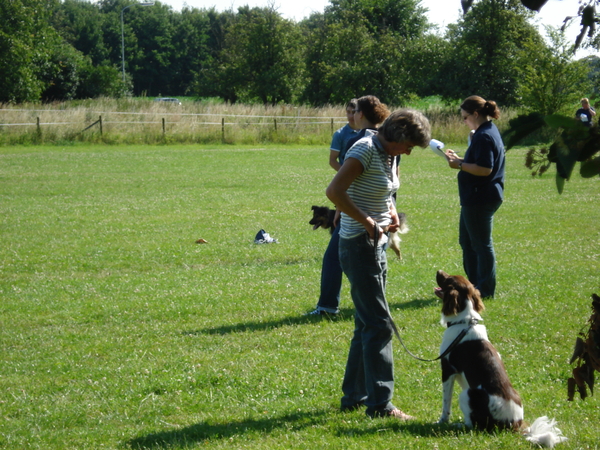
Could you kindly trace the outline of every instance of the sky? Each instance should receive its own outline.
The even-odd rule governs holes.
[[[314,11],[321,12],[329,4],[328,0],[197,0],[159,0],[164,4],[170,5],[175,10],[180,11],[184,5],[196,8],[209,8],[214,7],[220,11],[226,10],[231,8],[235,9],[244,5],[264,7],[272,3],[283,17],[299,21],[308,16]],[[421,5],[429,10],[427,14],[429,21],[439,26],[442,31],[446,25],[456,22],[462,13],[460,0],[421,0]],[[579,4],[579,0],[549,0],[538,14],[538,26],[543,27],[544,24],[559,27],[567,15],[576,15]],[[570,40],[574,41],[579,31],[579,22],[576,18],[567,33]],[[596,52],[581,49],[576,53],[576,58],[580,58]],[[542,27],[541,34],[546,36]]]

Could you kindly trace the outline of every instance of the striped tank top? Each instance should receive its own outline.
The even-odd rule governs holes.
[[[347,192],[349,196],[356,205],[373,219],[382,227],[388,226],[391,222],[390,209],[393,205],[392,198],[393,193],[397,191],[399,184],[395,159],[385,152],[375,134],[369,134],[356,142],[346,155],[346,159],[355,158],[361,163],[364,169],[363,173],[354,180]],[[340,237],[347,239],[355,237],[365,232],[364,226],[342,212],[341,219]]]

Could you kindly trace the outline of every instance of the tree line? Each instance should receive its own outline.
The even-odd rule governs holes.
[[[258,102],[268,104],[340,104],[352,97],[366,93],[376,95],[389,104],[402,105],[416,97],[435,95],[452,100],[476,93],[505,105],[529,105],[535,110],[560,108],[556,103],[569,102],[591,91],[598,69],[598,57],[574,62],[571,45],[558,30],[550,30],[551,40],[549,44],[529,21],[533,13],[517,0],[480,0],[442,35],[428,21],[419,0],[331,0],[323,12],[317,12],[299,22],[284,19],[274,6],[261,8],[245,6],[223,11],[185,7],[180,13],[157,0],[151,7],[128,0],[0,0],[0,103],[47,102],[104,96],[115,97],[126,95],[219,97],[228,102]]]

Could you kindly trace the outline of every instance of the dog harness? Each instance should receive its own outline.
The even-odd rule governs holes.
[[[460,324],[468,324],[468,327],[464,328],[454,340],[441,355],[433,359],[424,359],[417,356],[410,352],[404,343],[400,336],[396,326],[392,319],[390,314],[391,322],[394,332],[405,350],[409,355],[418,360],[426,362],[432,362],[441,359],[450,353],[460,342],[463,338],[474,326],[478,324],[479,320],[474,318],[467,321],[449,322],[447,323],[447,327]]]

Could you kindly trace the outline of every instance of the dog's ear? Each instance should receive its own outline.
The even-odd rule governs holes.
[[[312,211],[316,211],[319,207],[320,206],[313,205],[311,208]]]
[[[458,291],[454,286],[448,285],[444,290],[442,309],[443,315],[448,316],[453,316],[459,313],[459,309],[460,295]]]
[[[480,291],[474,287],[470,282],[469,285],[469,298],[471,298],[474,310],[479,313],[483,311],[484,311],[485,307],[483,302],[481,299]]]
[[[439,287],[443,288],[444,285],[449,276],[447,273],[442,270],[438,270],[436,274],[436,281]]]

